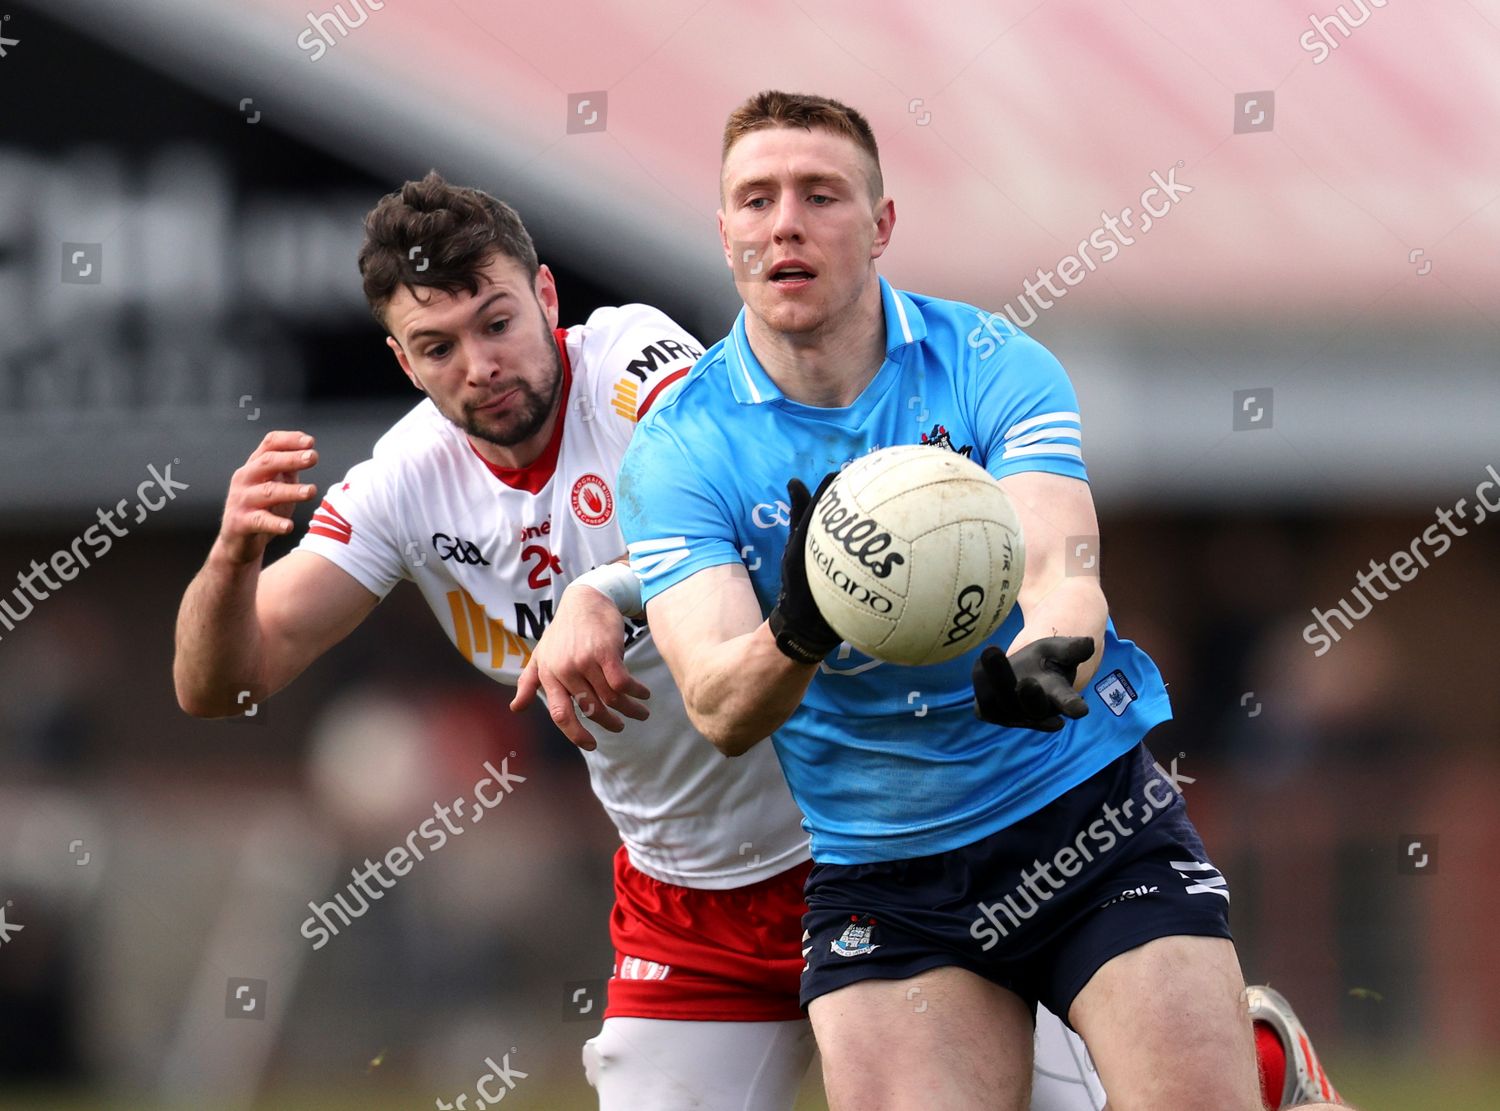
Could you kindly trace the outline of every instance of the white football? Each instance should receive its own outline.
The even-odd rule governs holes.
[[[872,657],[898,664],[921,665],[944,662],[984,643],[1006,619],[1015,603],[1024,571],[1024,540],[1012,504],[995,479],[970,459],[950,450],[923,445],[909,445],[878,450],[845,467],[819,499],[807,534],[806,567],[812,594],[826,621],[850,644]]]

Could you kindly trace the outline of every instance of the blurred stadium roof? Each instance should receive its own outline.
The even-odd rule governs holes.
[[[828,93],[862,108],[875,126],[900,224],[882,268],[897,284],[997,307],[1017,304],[1026,280],[1056,264],[1151,185],[1153,171],[1188,186],[1175,207],[1046,310],[1032,330],[1061,353],[1082,394],[1097,482],[1128,497],[1308,501],[1426,497],[1483,469],[1500,423],[1500,141],[1493,124],[1500,115],[1500,0],[1375,8],[1346,36],[1311,17],[1305,0],[1276,0],[1236,14],[1186,0],[962,2],[937,10],[913,4],[772,1],[749,10],[713,0],[667,0],[629,7],[568,1],[540,7],[368,0],[133,1],[53,0],[49,12],[230,104],[251,96],[277,126],[390,180],[439,161],[450,177],[484,181],[514,202],[551,253],[625,278],[636,299],[702,307],[686,322],[709,332],[737,308],[715,233],[718,140],[725,114],[747,94],[765,86]],[[1234,390],[1275,388],[1275,422],[1262,436],[1230,437]],[[602,130],[569,133],[569,106],[584,98],[605,113]]]
[[[641,282],[699,293],[698,280],[722,277],[713,224],[719,135],[727,111],[756,88],[783,87],[841,96],[871,116],[904,225],[890,262],[906,285],[1004,302],[1038,266],[1050,266],[1174,165],[1193,193],[1147,238],[1106,267],[1098,295],[1085,282],[1075,296],[1124,313],[1253,312],[1477,315],[1500,326],[1500,141],[1493,124],[1500,115],[1500,3],[1370,7],[1370,18],[1318,61],[1298,40],[1315,32],[1307,0],[1264,3],[1239,16],[1194,2],[967,1],[932,11],[894,2],[763,3],[748,12],[713,0],[663,0],[629,7],[567,0],[541,8],[467,2],[257,0],[231,5],[182,0],[137,0],[129,5],[57,0],[56,7],[220,94],[265,97],[305,137],[368,163],[461,155],[510,184],[528,219],[607,266],[638,271]],[[607,117],[599,134],[566,133],[569,94],[607,94]],[[1270,90],[1271,131],[1234,135],[1236,93]],[[1432,281],[1415,282],[1411,250],[1433,259]]]

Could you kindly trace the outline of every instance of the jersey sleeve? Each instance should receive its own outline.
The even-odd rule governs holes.
[[[399,532],[393,501],[384,471],[376,460],[368,460],[353,467],[342,481],[329,490],[315,511],[298,549],[312,552],[329,560],[381,599],[401,580],[410,577],[405,553],[396,539]]]
[[[641,418],[685,376],[703,352],[701,344],[662,311],[639,303],[597,310],[590,316],[586,327],[597,334],[603,350],[593,380],[594,404],[615,431],[628,438]]]
[[[620,522],[631,566],[642,581],[642,597],[645,602],[699,571],[722,564],[741,562],[730,514],[699,467],[692,462],[673,436],[655,420],[638,429],[624,457],[619,478]]]
[[[1081,416],[1075,391],[1059,361],[1042,344],[1010,326],[1004,340],[979,360],[971,380],[978,392],[974,402],[976,436],[985,444],[984,466],[996,479],[1020,472],[1037,471],[1059,474],[1088,481],[1082,453]]]

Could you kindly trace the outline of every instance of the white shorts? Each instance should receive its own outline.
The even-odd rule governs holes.
[[[684,1111],[790,1111],[816,1048],[810,1026],[806,1021],[710,1022],[619,1017],[606,1019],[600,1033],[583,1046],[583,1062],[588,1080],[598,1093],[601,1111]],[[1031,1111],[1100,1111],[1105,1105],[1105,1094],[1081,1038],[1046,1009],[1038,1007]]]
[[[1059,1018],[1042,1006],[1037,1007],[1031,1111],[1100,1111],[1106,1104],[1105,1094],[1091,1059],[1080,1036],[1065,1026]]]
[[[816,1048],[808,1021],[716,1022],[614,1017],[606,1019],[599,1034],[583,1045],[583,1063],[588,1080],[598,1092],[600,1111],[790,1111]]]

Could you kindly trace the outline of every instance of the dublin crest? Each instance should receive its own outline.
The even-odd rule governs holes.
[[[851,915],[850,922],[839,937],[830,944],[831,952],[842,957],[851,957],[865,955],[872,952],[881,946],[872,943],[873,931],[877,921],[872,917]]]
[[[944,425],[938,424],[933,427],[932,432],[921,434],[921,444],[949,450],[968,458],[972,451],[972,445],[966,445],[962,447],[955,447],[952,441],[951,435]]]

